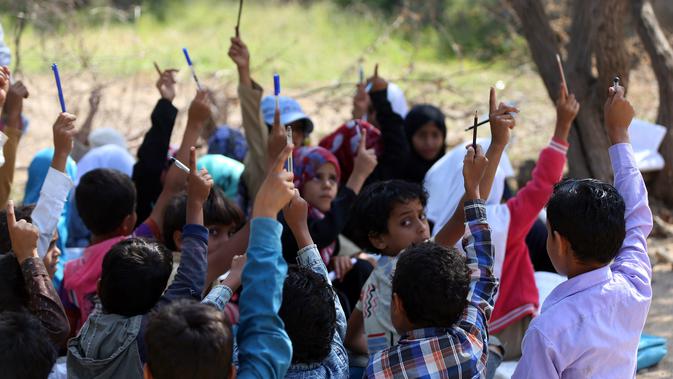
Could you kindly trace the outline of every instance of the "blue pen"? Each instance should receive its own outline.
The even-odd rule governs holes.
[[[279,105],[279,100],[278,96],[280,95],[280,78],[279,74],[275,73],[273,78],[274,80],[274,89],[275,103],[277,109]]]
[[[57,64],[53,63],[55,64],[52,64],[52,69],[53,71],[56,84],[57,87],[59,100],[62,112],[66,113],[66,107],[64,99],[63,92],[61,84],[60,77]]]
[[[187,62],[189,66],[192,73],[192,75],[196,83],[199,90],[203,90],[198,79],[187,49],[188,48],[182,48],[183,52],[185,56]]]

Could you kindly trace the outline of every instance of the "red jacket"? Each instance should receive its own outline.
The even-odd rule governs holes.
[[[510,212],[510,222],[507,239],[505,256],[500,282],[499,293],[489,325],[489,333],[498,333],[508,326],[528,315],[537,315],[539,307],[539,297],[534,277],[534,271],[525,240],[526,236],[540,213],[548,201],[553,191],[553,187],[561,178],[566,161],[567,143],[553,139],[548,147],[541,151],[537,164],[532,174],[532,179],[512,198],[506,204]]]

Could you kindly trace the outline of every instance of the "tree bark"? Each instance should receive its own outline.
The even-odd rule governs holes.
[[[660,148],[660,152],[666,162],[663,170],[658,174],[654,186],[655,196],[663,200],[669,205],[673,206],[673,50],[661,29],[649,0],[634,0],[632,4],[632,10],[638,34],[650,58],[653,70],[657,79],[659,90],[659,108],[656,122],[667,127],[667,132]]]
[[[570,91],[574,93],[581,104],[581,108],[570,136],[569,167],[571,177],[592,177],[609,182],[613,176],[607,151],[609,143],[602,121],[603,103],[607,88],[610,84],[614,75],[619,73],[624,83],[628,83],[628,57],[624,43],[623,20],[628,14],[626,0],[603,0],[597,1],[575,0],[573,4],[573,16],[566,71]],[[560,86],[560,79],[555,58],[555,54],[559,51],[558,43],[542,4],[540,0],[508,0],[521,22],[522,34],[526,39],[532,56],[552,101],[557,99]],[[596,56],[597,79],[592,72],[592,56]]]

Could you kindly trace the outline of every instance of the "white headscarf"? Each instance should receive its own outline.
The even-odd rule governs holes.
[[[433,236],[437,234],[448,221],[455,211],[464,194],[464,184],[462,170],[466,144],[459,144],[443,156],[440,160],[435,163],[427,173],[424,180],[424,186],[429,195],[426,211],[428,219],[434,222]],[[492,242],[495,249],[494,272],[496,277],[500,277],[504,260],[510,217],[509,209],[506,205],[500,203],[504,190],[505,178],[513,174],[513,170],[507,154],[503,152],[493,183],[489,196],[486,202],[486,208],[488,221],[491,231]],[[485,151],[490,144],[490,139],[479,139],[478,142]],[[455,246],[462,250],[461,240]]]
[[[391,105],[392,110],[399,115],[404,119],[408,112],[408,105],[405,98],[404,94],[400,87],[393,83],[388,83],[387,92],[387,99]]]
[[[90,171],[101,168],[115,169],[131,177],[135,161],[133,157],[126,149],[114,144],[109,144],[92,149],[80,159],[77,165],[77,178],[74,185],[78,185],[81,177]]]

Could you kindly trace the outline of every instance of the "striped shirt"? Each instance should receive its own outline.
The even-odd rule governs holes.
[[[368,378],[478,378],[484,375],[488,353],[488,332],[487,325],[494,303],[494,296],[497,290],[498,283],[492,272],[493,264],[493,248],[491,242],[490,231],[486,219],[486,211],[482,200],[465,202],[465,215],[470,229],[463,242],[471,280],[467,306],[458,322],[450,328],[426,328],[413,330],[403,335],[398,344],[375,354],[371,357],[366,373]]]

